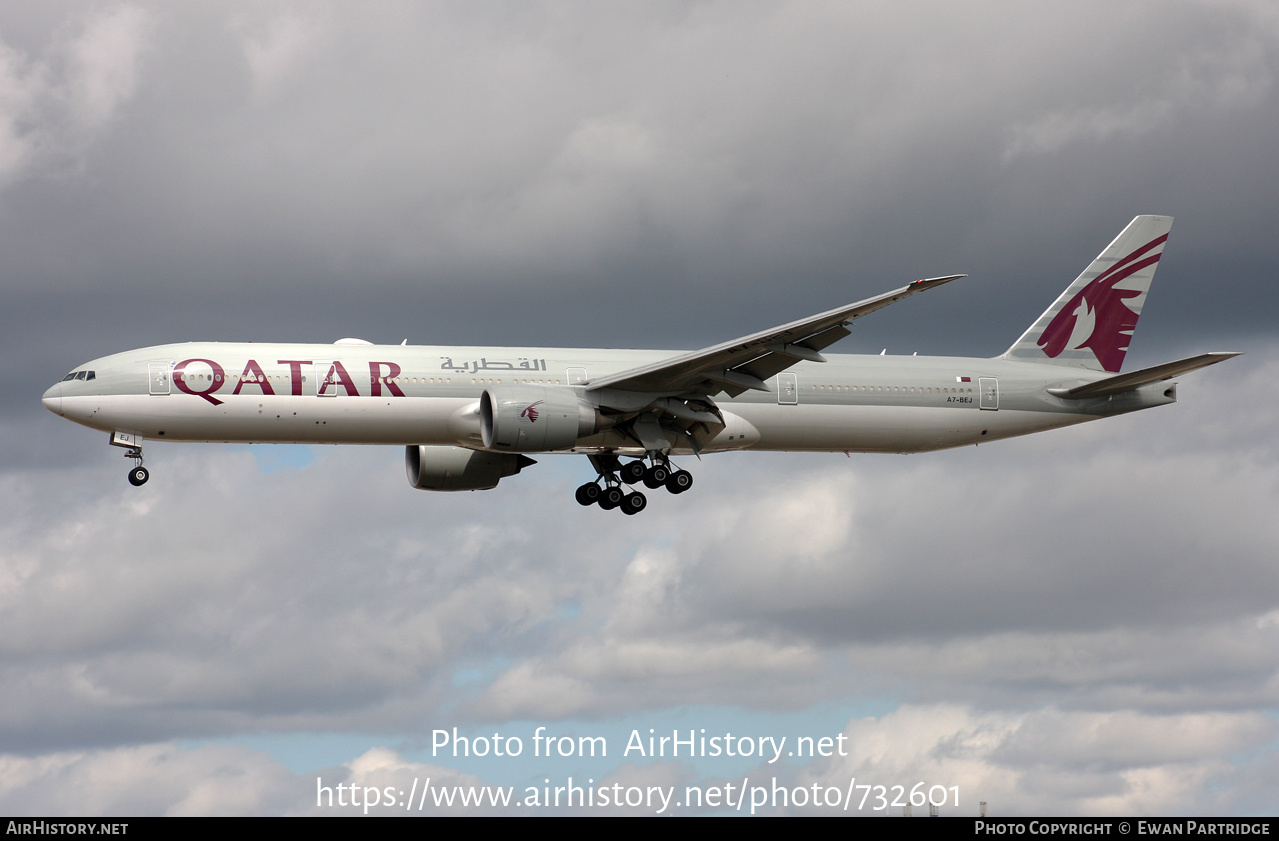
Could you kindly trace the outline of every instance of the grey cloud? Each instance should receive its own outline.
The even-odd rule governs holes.
[[[107,751],[73,751],[29,759],[6,756],[0,771],[0,804],[11,815],[59,815],[108,816],[159,815],[172,816],[273,814],[298,805],[307,788],[270,757],[233,746],[209,746],[187,751],[170,744],[145,744]]]

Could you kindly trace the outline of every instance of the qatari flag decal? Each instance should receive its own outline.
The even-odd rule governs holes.
[[[967,383],[971,382],[971,378],[966,376],[957,376],[956,379],[957,382]]]

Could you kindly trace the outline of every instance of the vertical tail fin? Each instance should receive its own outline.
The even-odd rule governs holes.
[[[1002,358],[1052,363],[1118,373],[1122,365],[1173,221],[1169,216],[1137,216],[1119,235],[1004,354]]]

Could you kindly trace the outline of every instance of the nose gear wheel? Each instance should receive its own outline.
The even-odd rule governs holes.
[[[149,478],[149,471],[143,465],[143,455],[140,447],[132,447],[126,451],[125,457],[134,460],[134,465],[130,470],[128,474],[128,480],[131,485],[138,487],[146,483]]]

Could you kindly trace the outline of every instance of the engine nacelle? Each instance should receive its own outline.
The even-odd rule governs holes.
[[[513,452],[542,452],[570,449],[581,438],[596,433],[598,426],[596,410],[571,388],[534,385],[511,385],[485,389],[480,402],[482,440],[485,448]]]
[[[405,464],[409,482],[414,488],[439,491],[485,490],[495,487],[502,478],[516,474],[524,467],[536,463],[531,459],[522,455],[480,452],[459,447],[411,445],[406,447]]]

